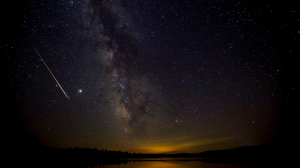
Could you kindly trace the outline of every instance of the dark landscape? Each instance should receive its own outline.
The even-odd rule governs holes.
[[[291,157],[289,145],[283,147],[281,142],[277,142],[253,146],[247,146],[230,149],[208,151],[199,153],[190,153],[168,154],[161,153],[157,154],[130,153],[125,151],[114,151],[106,149],[98,149],[94,148],[78,147],[62,149],[44,146],[39,143],[39,139],[33,135],[31,135],[24,133],[22,138],[23,142],[15,151],[14,157],[19,161],[20,166],[28,165],[33,166],[74,166],[78,167],[83,166],[94,166],[98,165],[101,166],[119,164],[126,164],[129,162],[154,161],[168,161],[171,157],[173,161],[201,161],[209,163],[230,164],[259,167],[270,166],[277,166],[279,165],[286,166],[291,164]]]

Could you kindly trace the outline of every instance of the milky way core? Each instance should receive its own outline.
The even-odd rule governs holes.
[[[122,124],[122,128],[128,132],[148,133],[153,125],[154,120],[157,116],[158,104],[155,97],[156,95],[152,93],[146,76],[146,73],[142,64],[144,55],[142,51],[140,51],[134,43],[135,39],[129,34],[123,24],[126,22],[130,22],[126,16],[118,9],[116,2],[106,1],[101,1],[99,5],[92,2],[88,2],[83,6],[85,13],[83,14],[83,18],[85,26],[88,27],[91,35],[87,40],[91,43],[95,44],[93,54],[101,67],[102,73],[105,73],[105,81],[110,86],[107,92],[107,99],[110,103],[111,109],[115,118]]]

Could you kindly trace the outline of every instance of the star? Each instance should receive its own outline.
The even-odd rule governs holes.
[[[79,89],[78,92],[81,93],[82,93],[82,89]]]

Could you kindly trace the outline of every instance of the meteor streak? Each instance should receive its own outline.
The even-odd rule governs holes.
[[[68,100],[69,98],[59,83],[49,68],[39,53],[32,43],[30,42],[36,52],[41,59],[44,64],[54,79],[60,88],[67,98]]]

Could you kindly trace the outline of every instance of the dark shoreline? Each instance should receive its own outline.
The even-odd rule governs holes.
[[[247,146],[230,149],[209,151],[198,153],[162,154],[150,154],[132,153],[120,151],[112,151],[105,149],[99,150],[95,148],[83,148],[77,147],[73,148],[61,149],[40,145],[39,140],[32,136],[27,141],[23,141],[23,143],[8,151],[10,160],[16,160],[20,166],[26,165],[35,166],[47,165],[52,166],[93,166],[98,165],[102,166],[116,164],[126,164],[130,162],[159,161],[200,161],[208,163],[233,164],[260,167],[259,165],[264,165],[268,167],[271,165],[274,166],[283,165],[285,168],[290,162],[291,155],[290,148],[286,143],[282,143],[277,142],[254,146]]]

